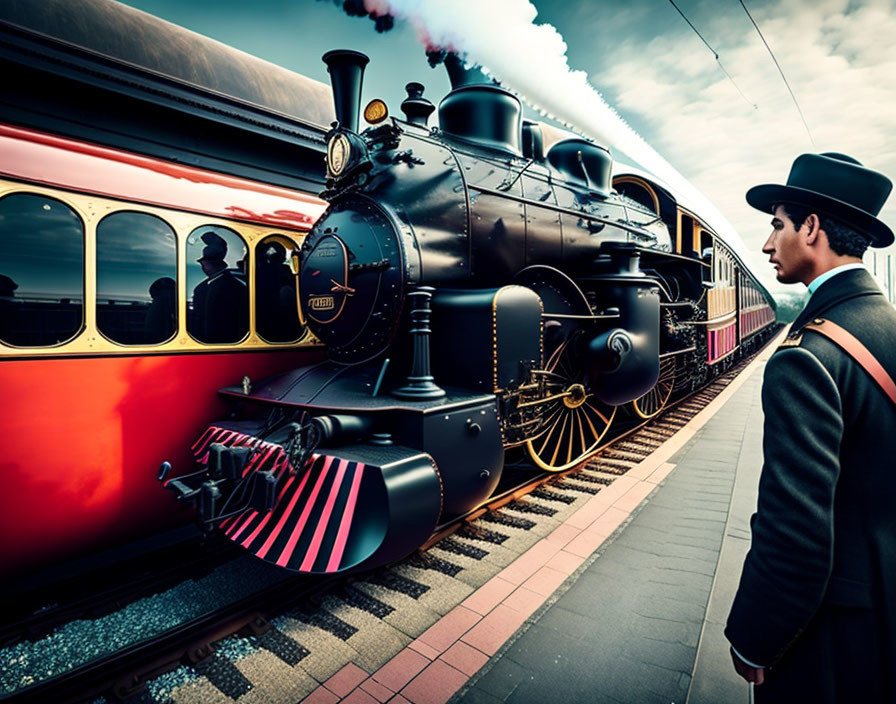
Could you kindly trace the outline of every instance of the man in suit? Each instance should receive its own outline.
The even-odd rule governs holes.
[[[762,466],[757,511],[752,520],[752,541],[726,627],[736,671],[755,686],[756,702],[896,702],[896,407],[868,372],[830,338],[801,328],[820,318],[844,327],[872,353],[892,378],[896,376],[896,313],[861,263],[866,246],[884,247],[895,241],[891,229],[876,217],[893,186],[888,178],[841,154],[805,154],[795,160],[786,185],[761,184],[747,192],[747,201],[757,209],[773,213],[772,232],[764,246],[780,282],[807,284],[811,299],[793,324],[789,338],[771,357],[765,369],[762,398],[765,417]]]
[[[198,340],[208,343],[235,343],[245,337],[248,331],[248,290],[245,281],[232,274],[225,261],[227,250],[227,243],[221,236],[213,232],[206,232],[200,238],[206,244],[198,261],[207,278],[195,286],[193,293],[193,318],[190,328],[191,334]]]

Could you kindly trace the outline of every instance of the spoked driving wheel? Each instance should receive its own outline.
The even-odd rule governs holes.
[[[537,466],[548,471],[561,471],[571,468],[584,460],[598,448],[612,421],[617,408],[604,404],[587,391],[583,383],[583,377],[578,360],[574,359],[572,340],[568,339],[558,347],[548,360],[544,370],[547,398],[540,403],[541,417],[537,434],[526,442],[526,446],[530,456]]]
[[[676,365],[675,357],[667,357],[660,360],[659,376],[657,382],[651,390],[632,402],[632,408],[636,415],[644,419],[648,419],[654,417],[664,409],[670,397],[674,386]]]

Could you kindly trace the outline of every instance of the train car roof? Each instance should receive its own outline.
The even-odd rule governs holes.
[[[698,206],[685,196],[675,191],[655,176],[644,170],[621,161],[615,159],[613,177],[626,175],[635,176],[646,181],[655,187],[663,191],[676,202],[678,206],[698,219],[702,225],[710,230],[728,245],[729,250],[742,267],[750,276],[756,285],[760,286],[766,294],[771,295],[746,263],[743,248],[743,242],[739,235],[730,224],[724,219],[720,222],[715,219],[707,219]]]
[[[0,72],[4,77],[4,98],[0,103],[0,123],[68,138],[251,180],[312,193],[318,193],[326,182],[322,158],[326,148],[324,137],[335,113],[331,91],[326,85],[112,0],[1,0],[0,5]]]
[[[614,156],[613,171],[613,178],[620,176],[635,176],[649,183],[660,192],[679,206],[693,215],[705,226],[723,239],[734,240],[739,238],[736,232],[727,222],[722,223],[709,221],[699,205],[695,204],[685,195],[675,190],[653,174],[645,170],[622,161]],[[543,134],[544,143],[543,147],[546,154],[552,145],[564,139],[577,138],[581,139],[583,135],[550,123],[537,120],[528,120],[533,124],[539,125]]]
[[[238,50],[134,8],[109,0],[6,0],[0,7],[0,19],[4,22],[86,50],[110,59],[136,67],[314,125],[325,127],[336,118],[329,86]]]
[[[85,193],[271,226],[286,227],[307,232],[327,206],[326,202],[303,192],[209,171],[34,131],[0,124],[0,150],[6,158],[0,161],[0,176]]]
[[[614,157],[613,170],[613,178],[624,176],[634,176],[648,183],[659,192],[661,200],[680,208],[694,216],[704,226],[725,242],[733,255],[758,286],[767,291],[746,263],[743,242],[736,230],[720,215],[716,218],[707,217],[704,207],[696,203],[692,199],[667,185],[664,181],[647,171],[620,160]],[[581,138],[581,134],[542,120],[528,119],[529,123],[540,126],[543,137],[543,148],[546,153],[552,145],[564,139]]]
[[[619,176],[628,175],[635,176],[648,182],[655,187],[663,191],[676,202],[678,206],[690,213],[699,220],[703,226],[709,229],[724,239],[726,234],[720,230],[716,223],[708,222],[700,207],[695,204],[685,195],[668,186],[665,182],[650,172],[614,158],[614,167],[613,174],[614,178]]]

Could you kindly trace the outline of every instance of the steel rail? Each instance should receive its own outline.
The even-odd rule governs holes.
[[[213,653],[212,643],[249,628],[259,634],[269,628],[263,614],[283,610],[331,586],[343,578],[312,578],[305,576],[294,576],[283,580],[221,608],[188,621],[158,635],[135,643],[66,672],[36,683],[1,699],[3,703],[36,702],[52,702],[60,704],[84,701],[107,693],[121,699],[134,694],[147,679],[177,667],[185,660],[196,663]]]

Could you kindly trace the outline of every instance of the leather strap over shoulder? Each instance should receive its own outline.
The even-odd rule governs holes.
[[[828,338],[838,345],[869,373],[875,381],[887,395],[893,404],[896,405],[896,384],[880,363],[862,343],[844,328],[828,320],[817,318],[810,323],[804,326],[800,332],[811,331],[818,333]]]

